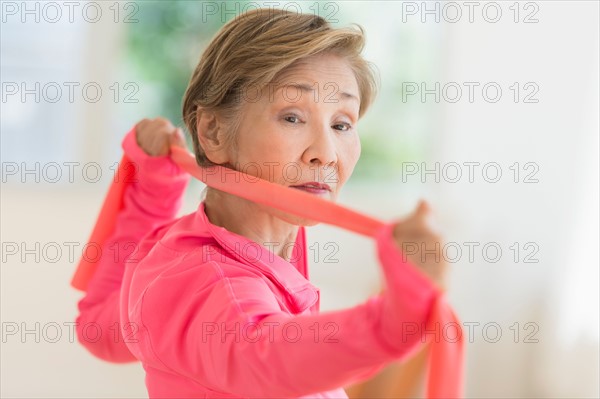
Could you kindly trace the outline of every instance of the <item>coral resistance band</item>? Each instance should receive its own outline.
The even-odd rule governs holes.
[[[210,187],[305,218],[333,225],[370,237],[374,237],[379,228],[383,226],[383,222],[300,190],[296,190],[221,166],[213,166],[206,168],[198,166],[193,155],[183,148],[171,145],[170,152],[171,159],[184,170]],[[427,322],[427,331],[437,331],[428,335],[429,353],[425,393],[427,398],[462,398],[464,344],[461,323],[441,293],[436,299],[430,318]],[[135,169],[132,161],[123,155],[117,173],[118,178],[113,180],[88,243],[102,246],[114,229],[118,214],[123,206],[123,197],[127,185],[135,180]],[[82,257],[71,282],[72,287],[85,291],[88,283],[96,269],[96,263]],[[440,340],[438,332],[446,332],[447,327],[456,332],[456,338],[448,339],[443,333]]]

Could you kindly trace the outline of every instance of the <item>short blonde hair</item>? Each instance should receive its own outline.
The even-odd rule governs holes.
[[[327,53],[337,55],[348,61],[357,81],[360,98],[359,119],[366,111],[377,94],[377,84],[372,64],[364,59],[361,54],[365,44],[364,28],[357,24],[353,24],[356,28],[332,28],[326,20],[319,16],[269,8],[252,10],[239,15],[225,24],[216,34],[202,55],[192,75],[183,99],[183,120],[193,139],[194,150],[197,163],[204,167],[214,165],[207,157],[199,142],[197,135],[197,112],[198,106],[214,112],[228,124],[227,143],[231,144],[239,126],[241,106],[245,103],[239,99],[247,90],[261,88],[273,82],[276,77],[295,62],[314,55]]]

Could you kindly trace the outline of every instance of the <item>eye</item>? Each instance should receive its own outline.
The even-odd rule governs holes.
[[[285,120],[293,124],[299,123],[300,122],[300,118],[296,115],[295,115],[291,114],[293,115],[288,115],[283,118]]]
[[[351,129],[352,127],[353,126],[348,123],[338,123],[340,124],[336,124],[332,126],[337,130],[343,131],[347,131]],[[337,127],[341,127],[342,128],[337,128]]]

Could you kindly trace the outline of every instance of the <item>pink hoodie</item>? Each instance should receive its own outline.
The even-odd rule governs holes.
[[[167,397],[187,398],[278,397],[347,398],[344,387],[368,378],[390,362],[407,356],[422,344],[420,330],[428,318],[438,291],[422,273],[403,259],[392,238],[392,223],[387,224],[377,235],[377,250],[386,281],[386,290],[357,306],[339,311],[319,312],[319,289],[308,281],[305,229],[300,226],[294,249],[294,258],[289,263],[261,245],[209,222],[202,201],[196,212],[171,220],[180,204],[182,188],[187,182],[184,175],[168,157],[149,158],[137,145],[133,128],[123,140],[123,148],[131,160],[140,163],[138,187],[126,193],[126,205],[119,218],[114,242],[134,241],[143,228],[154,229],[143,238],[127,262],[102,263],[90,283],[87,296],[80,304],[81,320],[93,321],[109,329],[119,316],[115,302],[123,263],[125,268],[120,297],[120,321],[122,336],[102,343],[91,343],[80,334],[81,342],[98,356],[113,361],[141,360],[146,373],[146,384],[150,398]],[[172,188],[162,184],[172,180]],[[100,282],[113,274],[107,283]],[[152,198],[151,191],[161,195]],[[98,309],[92,313],[94,302]]]

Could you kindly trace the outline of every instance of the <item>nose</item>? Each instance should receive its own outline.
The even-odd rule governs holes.
[[[303,161],[311,165],[316,165],[324,167],[327,166],[334,166],[337,162],[337,150],[335,140],[329,126],[325,126],[314,130],[311,136],[311,140],[303,155]]]

